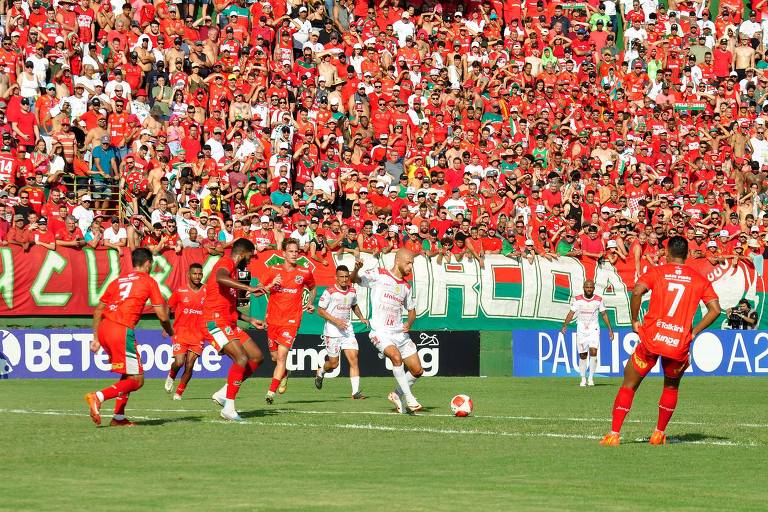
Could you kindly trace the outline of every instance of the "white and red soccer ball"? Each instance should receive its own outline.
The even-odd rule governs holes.
[[[472,414],[473,410],[473,403],[471,398],[468,395],[460,394],[453,397],[450,404],[452,412],[456,417],[466,417]]]

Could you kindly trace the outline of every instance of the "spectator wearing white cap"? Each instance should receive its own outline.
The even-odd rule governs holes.
[[[410,17],[410,13],[406,10],[401,13],[401,18],[393,23],[392,26],[393,31],[397,37],[399,46],[402,47],[406,46],[406,39],[408,36],[415,37],[416,28]]]
[[[309,37],[312,30],[312,25],[308,18],[308,12],[307,7],[302,5],[298,8],[297,17],[291,19],[291,25],[296,30],[293,34],[293,45],[294,49],[301,50],[309,40]]]
[[[90,228],[95,216],[94,212],[91,208],[92,202],[92,197],[88,194],[86,194],[81,197],[78,205],[73,209],[72,214],[77,220],[79,229],[84,233]]]
[[[277,153],[271,156],[268,164],[270,176],[272,178],[278,176],[277,169],[284,166],[287,170],[286,176],[290,179],[292,171],[293,156],[290,151],[291,148],[289,142],[280,142],[277,148]]]

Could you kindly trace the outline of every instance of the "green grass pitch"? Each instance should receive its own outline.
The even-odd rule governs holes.
[[[110,380],[0,380],[0,510],[174,511],[179,510],[349,511],[642,510],[765,510],[768,448],[767,387],[764,378],[690,378],[683,381],[678,407],[668,431],[674,442],[664,447],[648,446],[647,439],[655,425],[660,378],[649,378],[639,390],[619,448],[599,447],[597,439],[609,429],[609,413],[619,380],[599,379],[595,388],[579,388],[575,379],[455,378],[423,378],[413,390],[427,410],[417,416],[393,414],[385,397],[394,379],[362,378],[366,401],[350,401],[348,378],[327,379],[323,391],[317,391],[310,379],[291,379],[287,393],[270,406],[264,404],[265,378],[246,382],[237,403],[246,421],[242,424],[223,423],[209,397],[221,380],[192,380],[183,401],[172,401],[159,380],[150,380],[129,402],[128,415],[140,422],[135,428],[96,428],[88,418],[83,393],[107,385]],[[448,401],[456,393],[468,393],[475,401],[475,417],[452,418]],[[102,408],[108,425],[112,401]]]

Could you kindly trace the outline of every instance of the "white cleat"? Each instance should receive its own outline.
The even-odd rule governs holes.
[[[173,399],[174,401],[178,401],[182,400],[182,395],[176,394],[173,395]]]
[[[581,387],[585,387],[587,386],[587,382],[585,378],[582,378],[579,385]]]
[[[390,392],[387,398],[395,406],[395,410],[402,415],[405,411],[401,398],[398,394],[394,392]]]
[[[226,399],[226,397],[219,394],[218,390],[217,392],[213,394],[211,398],[213,402],[221,407],[224,407]]]
[[[594,381],[592,377],[589,377],[588,382],[587,380],[587,385],[591,387],[595,386]]]
[[[406,405],[408,410],[412,413],[418,412],[418,411],[422,410],[422,406],[417,400],[414,396],[410,395],[412,396],[406,398]]]
[[[164,388],[167,393],[171,393],[173,389],[174,381],[174,379],[167,377],[164,384]]]
[[[228,411],[224,409],[219,413],[221,417],[226,420],[238,422],[243,421],[242,417],[238,414],[236,410],[234,411]]]

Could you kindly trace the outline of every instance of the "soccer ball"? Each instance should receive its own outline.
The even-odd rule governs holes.
[[[450,404],[451,409],[454,416],[459,417],[466,417],[472,414],[473,410],[473,404],[472,400],[468,395],[460,394],[453,397]]]

